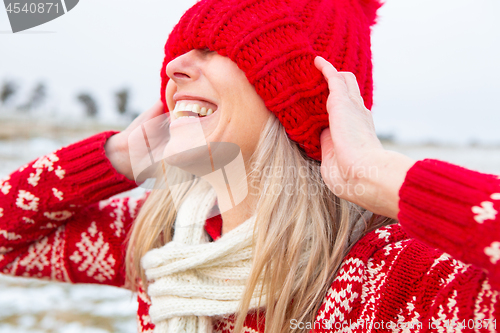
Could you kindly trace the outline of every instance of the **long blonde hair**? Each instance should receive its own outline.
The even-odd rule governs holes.
[[[291,320],[313,324],[318,310],[345,256],[355,242],[368,231],[397,221],[382,216],[371,214],[371,218],[364,219],[365,209],[337,197],[326,186],[320,173],[320,163],[309,158],[288,138],[283,127],[276,117],[272,116],[263,130],[256,151],[252,157],[248,180],[252,189],[258,191],[259,199],[254,211],[257,215],[254,236],[254,257],[251,271],[237,316],[235,332],[241,331],[245,317],[249,311],[249,303],[260,278],[263,282],[261,293],[266,295],[264,304],[258,308],[265,308],[265,332],[304,332],[305,329],[291,329]],[[127,280],[133,291],[137,289],[139,281],[147,288],[147,280],[139,260],[150,250],[164,245],[172,239],[176,205],[196,183],[195,179],[184,175],[183,189],[174,194],[166,190],[153,190],[141,209],[128,238],[126,261]],[[307,262],[301,259],[303,252],[309,253]],[[354,227],[359,228],[361,223],[361,233],[353,233]],[[260,310],[256,310],[257,317],[261,316]]]

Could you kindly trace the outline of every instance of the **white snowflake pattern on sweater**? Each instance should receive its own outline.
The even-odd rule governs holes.
[[[87,275],[102,283],[107,280],[111,280],[114,276],[115,272],[113,268],[116,262],[112,254],[107,253],[110,248],[109,243],[104,241],[104,236],[102,232],[98,232],[97,227],[95,222],[92,222],[87,232],[82,233],[81,241],[76,244],[79,250],[75,252],[68,258],[77,264],[80,264],[77,270],[88,273]]]

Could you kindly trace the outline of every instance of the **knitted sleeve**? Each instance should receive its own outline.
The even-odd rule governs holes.
[[[371,332],[497,332],[497,322],[500,317],[500,293],[493,290],[487,273],[471,264],[466,264],[436,248],[432,248],[415,238],[409,237],[400,224],[394,224],[372,231],[358,241],[345,259],[320,308],[316,319],[322,329],[313,331],[317,333],[346,332],[360,333]]]
[[[104,200],[115,194],[131,189],[137,185],[115,171],[104,152],[105,141],[115,132],[104,132],[42,157],[22,167],[0,182],[0,272],[11,275],[33,277],[69,282],[98,283],[120,286],[124,284],[123,265],[123,241],[142,201],[125,198]]]
[[[409,234],[433,247],[441,250],[466,263],[471,264],[488,272],[489,279],[494,289],[500,290],[500,213],[500,177],[489,174],[484,174],[445,162],[432,159],[427,159],[417,162],[408,172],[399,193],[400,197],[400,211],[398,215],[400,223]]]

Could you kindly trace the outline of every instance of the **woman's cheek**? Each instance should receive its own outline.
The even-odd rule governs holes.
[[[165,93],[166,101],[168,106],[169,112],[173,110],[175,106],[173,100],[173,96],[176,91],[177,91],[177,87],[176,83],[172,80],[169,80],[167,84],[165,89]]]

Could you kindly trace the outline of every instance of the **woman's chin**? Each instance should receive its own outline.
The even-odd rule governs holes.
[[[171,137],[171,139],[166,146],[163,154],[165,162],[170,165],[181,169],[199,177],[206,175],[212,172],[212,164],[208,147],[207,145],[201,145],[189,144],[189,138],[183,137]]]
[[[212,164],[210,158],[208,143],[210,139],[209,137],[215,130],[219,121],[219,115],[213,114],[212,116],[201,118],[184,118],[173,120],[170,124],[170,138],[164,150],[163,155],[164,161],[170,165],[180,168],[197,176],[202,176],[212,172]]]

